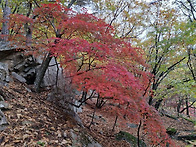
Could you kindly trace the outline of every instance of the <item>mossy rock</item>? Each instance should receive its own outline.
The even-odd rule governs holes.
[[[175,135],[177,132],[178,131],[174,128],[167,128],[167,132],[166,130],[167,134],[171,135]]]
[[[134,136],[127,132],[121,131],[119,133],[115,134],[115,136],[116,140],[121,141],[119,140],[124,140],[131,144],[132,147],[138,147],[138,145],[137,141],[138,143],[137,139],[138,141],[137,137]],[[140,147],[146,147],[146,144],[141,140],[139,140]]]
[[[95,141],[92,137],[93,136],[90,136],[86,133],[82,132],[84,133],[81,133],[80,137],[80,141],[83,147],[102,147],[102,145]]]
[[[196,125],[196,120],[194,119],[184,117],[181,115],[180,117],[188,121],[194,123],[192,124]]]
[[[87,135],[87,134],[82,133],[81,136],[81,141],[83,145],[87,145],[92,142],[91,140]]]

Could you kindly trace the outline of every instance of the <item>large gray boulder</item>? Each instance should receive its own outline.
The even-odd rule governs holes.
[[[15,53],[16,51],[16,46],[11,46],[10,47],[9,42],[6,42],[0,41],[0,62],[2,62],[2,60],[3,60],[8,56],[11,54]]]
[[[0,131],[4,130],[7,126],[8,124],[7,120],[4,114],[1,110],[0,108]]]
[[[5,51],[15,49],[12,47],[11,49],[8,42],[0,41],[0,51]]]
[[[58,87],[64,87],[65,85],[66,80],[64,79],[63,70],[60,66],[58,62],[57,64],[54,58],[52,58],[49,64],[49,66],[47,70],[46,71],[43,81],[43,86],[53,86],[57,84]]]
[[[12,72],[11,74],[13,78],[17,80],[22,83],[26,83],[26,79],[24,78],[20,75],[15,72]]]
[[[20,52],[16,50],[17,46],[12,46],[8,45],[11,43],[7,42],[0,41],[0,61],[3,65],[0,65],[0,75],[1,77],[0,82],[1,80],[0,85],[3,83],[9,82],[10,81],[8,80],[13,78],[25,83],[30,84],[34,84],[35,79],[40,66],[41,65],[43,60],[43,56],[39,56],[35,57],[31,55],[25,55],[24,52],[20,51]],[[59,65],[57,66],[56,67],[56,62],[54,58],[50,61],[50,65],[45,74],[43,82],[41,86],[43,87],[54,86],[56,83],[56,77],[58,77],[58,81],[58,85],[62,86],[64,82],[63,78],[62,70]],[[10,71],[10,75],[11,74],[10,78],[8,77]],[[57,70],[58,72],[58,76],[57,75]],[[9,68],[9,72],[8,71]]]
[[[9,82],[9,76],[8,65],[4,63],[0,62],[0,84],[4,86],[8,83],[6,82]]]

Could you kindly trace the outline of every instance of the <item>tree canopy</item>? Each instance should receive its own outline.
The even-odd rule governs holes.
[[[50,61],[53,57],[57,59],[63,69],[71,80],[74,87],[79,91],[87,92],[92,91],[96,93],[98,97],[112,104],[109,111],[112,115],[117,116],[125,123],[129,121],[139,124],[143,123],[143,128],[152,144],[164,146],[168,143],[172,144],[170,139],[161,123],[160,117],[157,111],[161,106],[162,102],[174,96],[179,95],[179,98],[184,97],[189,98],[189,101],[194,102],[196,97],[194,90],[195,86],[195,64],[195,25],[194,6],[192,2],[187,1],[190,7],[186,6],[184,1],[175,1],[182,10],[182,13],[175,8],[170,7],[166,2],[162,1],[151,3],[136,1],[133,3],[121,0],[106,0],[108,1],[96,0],[92,1],[97,10],[91,14],[84,8],[78,12],[69,8],[74,4],[74,0],[69,3],[65,1],[55,0],[57,1],[16,1],[15,5],[9,1],[1,1],[2,7],[2,13],[0,13],[2,19],[1,35],[24,51],[29,53],[41,55],[47,54],[40,69],[47,68]],[[185,17],[178,18],[184,15],[189,17],[185,22],[181,21]],[[11,13],[4,15],[8,7],[11,9]],[[39,79],[40,83],[43,77]],[[43,71],[42,76],[46,73]]]

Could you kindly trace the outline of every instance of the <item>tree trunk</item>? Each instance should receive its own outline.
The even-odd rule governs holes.
[[[157,90],[158,86],[155,81],[155,78],[153,78],[152,89],[151,93],[149,97],[148,104],[151,105],[153,104],[154,92],[155,91]]]
[[[163,100],[163,98],[159,99],[155,104],[155,109],[158,110]]]
[[[179,117],[179,115],[181,106],[183,102],[183,99],[180,99],[178,104],[177,107],[177,111]]]
[[[115,120],[112,130],[113,133],[118,119],[118,115],[117,114]]]
[[[26,29],[26,45],[30,47],[32,43],[32,24],[27,24],[25,25]],[[29,2],[28,5],[28,10],[27,17],[29,17],[32,11],[32,6],[33,8],[32,2]]]
[[[189,111],[188,98],[186,98],[186,114],[189,118],[190,117],[189,112]]]
[[[80,102],[86,102],[87,96],[87,91],[83,90],[82,94],[82,98],[81,98]]]
[[[137,132],[137,141],[138,147],[140,147],[140,130],[142,123],[141,119],[140,121]]]
[[[150,95],[149,98],[148,104],[151,105],[152,105],[153,96]]]
[[[104,101],[102,97],[100,97],[99,93],[98,95],[97,102],[96,103],[96,107],[100,109],[100,108],[104,107],[102,106],[107,102],[105,101]]]
[[[5,5],[5,7],[3,9],[3,17],[4,21],[2,27],[1,33],[3,36],[2,35],[1,40],[5,42],[8,41],[9,29],[9,25],[8,27],[9,21],[9,15],[11,14],[11,10],[8,3],[8,0],[6,0]]]
[[[34,83],[35,92],[39,92],[41,83],[42,82],[46,71],[52,58],[51,55],[51,53],[48,53],[46,56],[46,57],[43,61],[39,71],[38,71],[35,82]],[[68,8],[70,8],[76,0],[72,0],[68,5],[67,9]],[[56,37],[61,36],[60,34],[56,34]]]
[[[35,79],[34,86],[35,92],[39,92],[41,83],[44,77],[46,71],[52,58],[51,53],[48,53],[48,54],[43,61],[40,68],[39,68],[38,72],[36,76],[36,81]]]

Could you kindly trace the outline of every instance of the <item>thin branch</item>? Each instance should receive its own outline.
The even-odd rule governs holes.
[[[53,28],[55,32],[56,36],[58,33],[55,26],[51,21],[48,16],[47,17],[43,11],[42,12],[42,13],[48,21]],[[34,0],[34,2],[39,9],[40,7],[40,5],[36,2],[38,1]]]
[[[89,126],[87,127],[90,129],[92,124],[93,124],[95,114],[96,110],[96,107],[94,107],[94,110],[91,122]]]
[[[71,2],[69,3],[67,7],[68,9],[72,7],[71,6],[77,1],[75,0],[71,0]]]
[[[118,119],[118,115],[117,114],[115,120],[112,130],[113,133]]]
[[[79,64],[79,67],[77,71],[78,72],[79,72],[84,64],[84,56],[82,56],[82,62],[80,66]]]
[[[56,75],[56,79],[55,84],[57,88],[58,85],[58,80],[59,72],[59,68],[58,63],[56,58],[55,57],[55,61],[57,69]]]
[[[128,36],[133,30],[135,26],[133,25],[131,28],[123,37],[123,35],[119,38],[124,38]]]
[[[161,73],[161,74],[157,80],[157,82],[156,82],[158,86],[162,80],[173,70],[175,66],[182,62],[186,57],[183,57],[183,58],[174,64],[169,67],[168,67],[166,71]]]
[[[189,0],[187,0],[191,8],[190,10],[194,20],[196,20],[195,16],[193,11],[195,11],[194,6],[193,6],[191,1]]]
[[[181,1],[176,1],[179,3],[187,10],[190,11],[190,9]]]
[[[140,130],[142,123],[141,119],[140,121],[137,132],[137,141],[138,147],[140,147]]]
[[[196,81],[196,76],[194,72],[194,68],[191,62],[191,50],[192,49],[188,48],[187,47],[188,57],[187,65],[191,73],[194,80]]]
[[[188,107],[188,108],[192,106],[193,106],[196,101],[196,100],[192,102]],[[186,106],[185,108],[183,108],[180,112],[180,113],[184,112],[187,108]]]
[[[106,29],[106,33],[109,28],[109,26],[113,25],[112,24],[117,18],[120,14],[128,5],[126,4],[121,8],[120,9],[121,5],[122,7],[123,1],[119,1],[122,3],[119,3],[119,7],[117,8],[113,18],[110,22],[107,28]]]
[[[106,68],[104,67],[94,67],[96,68],[91,68],[89,71],[89,69],[82,72],[77,73],[74,75],[68,76],[64,78],[69,78],[80,75],[92,70],[96,70]]]

